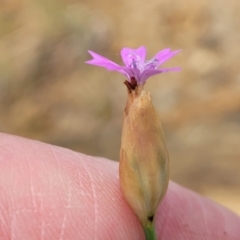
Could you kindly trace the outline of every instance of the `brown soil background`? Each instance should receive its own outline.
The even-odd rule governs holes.
[[[165,66],[180,66],[184,69],[179,73],[162,74],[151,78],[145,87],[152,93],[154,103],[160,114],[171,159],[171,179],[220,203],[240,214],[240,60],[240,0],[207,0],[199,1],[153,0],[147,1],[133,0],[129,1],[93,0],[84,1],[64,0],[32,0],[0,1],[0,131],[22,136],[69,148],[89,154],[96,155],[118,160],[123,110],[126,98],[126,89],[122,83],[124,79],[120,74],[84,64],[90,57],[86,51],[90,49],[120,63],[120,49],[125,46],[134,48],[143,45],[147,46],[149,58],[162,48],[182,49],[181,53],[169,61]]]

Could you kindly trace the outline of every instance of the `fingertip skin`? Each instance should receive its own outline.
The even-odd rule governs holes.
[[[158,236],[165,240],[177,239],[182,240],[182,239],[207,240],[212,240],[216,239],[221,240],[235,240],[240,239],[240,217],[229,210],[215,203],[209,199],[201,196],[175,183],[171,182],[170,183],[168,191],[159,208],[158,209],[156,217],[156,227],[158,231]]]
[[[68,239],[75,240],[98,239],[102,240],[123,239],[143,239],[143,235],[141,227],[136,217],[129,208],[122,196],[120,190],[118,174],[118,163],[102,158],[92,157],[63,148],[54,146],[36,141],[26,139],[5,134],[0,134],[0,239],[52,239]]]
[[[144,240],[144,233],[137,218],[123,198],[120,189],[118,173],[118,163],[103,158],[93,157],[62,148],[39,142],[1,133],[0,138],[0,239],[64,239],[79,240],[83,239],[116,240]],[[207,199],[174,183],[170,182],[166,196],[157,210],[156,221],[158,239],[171,240],[187,239],[192,240],[213,240],[218,239],[236,240],[240,239],[240,221],[237,215]]]

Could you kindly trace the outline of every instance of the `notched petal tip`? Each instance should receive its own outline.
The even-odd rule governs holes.
[[[110,71],[118,71],[120,67],[119,65],[112,61],[92,51],[88,50],[89,53],[92,57],[92,59],[85,62],[85,63],[97,66],[103,67]]]
[[[182,50],[180,50],[172,51],[172,53],[170,49],[166,49],[162,51],[161,51],[157,54],[155,55],[153,59],[156,59],[158,61],[157,66],[159,66],[174,56]]]
[[[142,46],[136,49],[128,48],[122,48],[121,53],[122,60],[125,65],[126,66],[128,67],[130,65],[131,57],[135,58],[136,61],[140,63],[144,63],[146,56],[146,47],[144,46]]]

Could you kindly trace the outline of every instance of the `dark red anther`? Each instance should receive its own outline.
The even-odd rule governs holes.
[[[135,78],[133,77],[132,76],[130,82],[126,80],[125,79],[124,83],[127,87],[129,92],[132,92],[133,89],[134,91],[137,86],[137,82]]]

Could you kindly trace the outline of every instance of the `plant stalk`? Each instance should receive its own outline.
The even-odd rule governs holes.
[[[145,239],[148,240],[157,240],[156,232],[155,230],[154,221],[150,221],[144,226],[143,226],[145,234]]]

